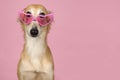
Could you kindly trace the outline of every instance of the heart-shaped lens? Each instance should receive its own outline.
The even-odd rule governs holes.
[[[26,24],[30,24],[31,23],[33,18],[31,14],[21,13],[20,14],[20,20],[24,22]]]
[[[42,16],[38,16],[37,19],[40,26],[45,26],[49,24],[53,21],[53,15],[51,14],[47,14],[49,15]]]

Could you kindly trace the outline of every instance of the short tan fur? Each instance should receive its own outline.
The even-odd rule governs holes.
[[[42,27],[40,27],[40,25],[35,21],[34,20],[31,24],[27,25],[20,21],[19,21],[22,27],[24,34],[25,41],[24,45],[20,58],[18,65],[18,80],[54,80],[54,68],[53,59],[50,49],[47,44],[47,36],[50,26],[50,24],[46,26]],[[32,5],[28,5],[24,10],[24,12],[28,12],[28,11],[32,13],[33,16],[38,16],[41,12],[47,14],[49,13],[46,8],[42,5],[38,4],[30,4]],[[35,27],[37,28],[39,32],[37,36],[38,37],[32,37],[30,33],[30,30]]]

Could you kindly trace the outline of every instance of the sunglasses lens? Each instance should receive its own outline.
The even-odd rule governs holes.
[[[20,14],[20,18],[24,23],[29,24],[30,24],[32,20],[32,16],[28,14],[22,13]]]
[[[39,25],[44,26],[48,25],[49,24],[53,21],[53,15],[47,15],[43,16],[39,16],[37,19],[39,23]]]

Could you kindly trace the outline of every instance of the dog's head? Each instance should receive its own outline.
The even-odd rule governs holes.
[[[53,16],[52,13],[51,13],[48,11],[47,10],[45,7],[39,4],[33,4],[26,7],[26,8],[19,13],[19,20],[22,26],[24,31],[27,36],[34,37],[35,38],[40,36],[40,34],[45,33],[47,33],[49,29],[50,25],[53,20]]]

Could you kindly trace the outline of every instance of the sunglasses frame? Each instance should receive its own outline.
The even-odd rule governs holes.
[[[36,17],[31,14],[28,14],[23,11],[19,12],[19,19],[20,19],[20,21],[21,21],[27,25],[29,25],[32,21],[37,21],[39,23],[40,26],[45,26],[51,23],[54,21],[54,18],[53,18],[53,13],[49,13],[44,15],[40,15]],[[44,23],[44,21],[46,21],[45,18],[47,19],[48,18],[48,22],[46,22]],[[26,20],[25,22],[24,19],[27,19],[27,18],[31,20]],[[24,16],[23,18],[21,17],[22,15]],[[24,18],[25,16],[26,18]],[[31,18],[31,19],[30,18]],[[43,23],[42,23],[43,22]],[[43,23],[44,23],[44,24]]]

